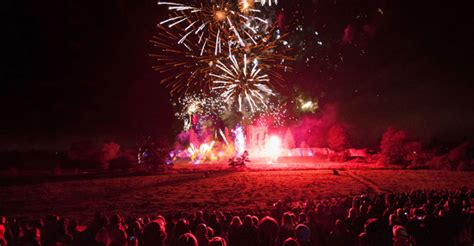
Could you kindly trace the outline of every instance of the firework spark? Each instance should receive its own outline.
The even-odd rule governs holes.
[[[254,9],[252,0],[239,0],[237,5],[229,0],[212,1],[205,1],[199,5],[193,6],[175,2],[158,2],[159,5],[167,6],[170,11],[170,17],[160,22],[158,26],[158,34],[154,36],[151,42],[159,51],[151,56],[155,58],[158,64],[152,67],[164,75],[161,83],[170,88],[171,95],[180,95],[192,91],[210,91],[212,84],[212,80],[209,76],[216,60],[221,60],[224,55],[224,51],[256,57],[264,69],[276,84],[284,82],[282,73],[292,69],[286,63],[294,59],[290,56],[286,55],[288,50],[287,43],[284,39],[285,35],[281,35],[279,30],[262,17],[255,14],[260,12]]]
[[[212,1],[204,1],[199,5],[189,5],[177,2],[158,2],[158,5],[167,6],[170,13],[170,17],[158,23],[168,28],[175,28],[177,32],[181,33],[177,43],[184,45],[191,43],[196,43],[199,47],[197,50],[201,56],[206,53],[210,53],[217,55],[221,53],[229,42],[236,42],[242,47],[246,46],[248,39],[252,39],[258,24],[269,24],[264,18],[255,16],[256,13],[260,13],[260,11],[254,8],[251,0],[240,1],[238,5],[234,1],[226,0],[214,0]]]
[[[253,43],[244,47],[241,47],[237,45],[229,46],[228,53],[245,54],[249,57],[253,57],[257,58],[261,67],[271,78],[271,87],[275,88],[276,85],[283,86],[285,80],[282,74],[288,72],[293,71],[289,63],[294,61],[294,57],[290,55],[292,49],[287,46],[288,42],[285,40],[286,34],[280,34],[280,31],[274,26],[264,32],[260,32],[255,36],[258,40]]]
[[[258,2],[263,6],[268,4],[268,6],[276,5],[278,4],[278,0],[255,0],[255,2]]]
[[[238,126],[233,130],[232,131],[234,135],[234,144],[235,150],[238,155],[242,154],[245,150],[245,138],[244,131],[242,126]]]
[[[297,109],[303,113],[314,113],[319,107],[318,101],[308,98],[306,98],[301,95],[296,98],[296,99],[298,103],[297,108]]]
[[[222,61],[218,59],[216,66],[219,70],[219,74],[210,73],[210,76],[214,78],[212,89],[213,90],[220,94],[224,101],[233,104],[237,104],[238,111],[242,112],[247,109],[252,113],[268,107],[266,100],[266,96],[276,95],[268,85],[270,80],[267,74],[263,74],[258,62],[257,58],[249,59],[245,53],[240,63],[235,56],[230,54],[228,58]]]
[[[207,161],[205,160],[213,157],[212,150],[215,143],[215,141],[211,141],[210,143],[203,143],[198,147],[194,146],[191,142],[190,145],[187,150],[193,163],[194,164],[198,164],[202,161]]]
[[[217,118],[225,112],[226,108],[226,104],[221,97],[214,95],[200,93],[202,94],[187,94],[179,98],[178,98],[177,102],[174,102],[173,105],[178,107],[179,111],[175,115],[178,119],[183,120],[184,124],[184,130],[188,130],[190,128],[193,115],[199,115],[206,119],[212,119]]]
[[[217,57],[208,53],[201,55],[195,53],[193,49],[198,47],[196,43],[190,43],[182,46],[180,45],[176,45],[176,41],[180,36],[172,32],[161,26],[158,26],[159,31],[150,41],[157,50],[158,51],[150,56],[157,60],[157,65],[153,65],[153,69],[159,71],[163,76],[161,83],[170,88],[170,92],[172,95],[177,94],[183,94],[188,91],[195,91],[200,90],[209,86],[209,80],[207,76],[215,60]]]
[[[254,117],[253,124],[261,126],[265,126],[280,127],[285,125],[289,119],[287,113],[287,104],[282,102],[285,101],[280,98],[274,97],[272,98],[276,100],[269,100],[268,106],[269,110],[264,110],[266,111],[259,112],[259,114]]]

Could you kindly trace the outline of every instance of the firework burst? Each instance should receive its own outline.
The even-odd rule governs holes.
[[[268,84],[270,80],[267,74],[263,74],[262,70],[259,65],[257,58],[249,59],[245,53],[240,63],[233,54],[230,54],[227,60],[217,60],[216,67],[219,71],[218,73],[210,73],[210,76],[214,78],[212,82],[212,90],[220,94],[224,101],[229,103],[229,105],[237,105],[236,109],[241,112],[249,110],[250,114],[267,108],[267,103],[266,98],[275,94]]]
[[[225,113],[226,109],[226,104],[221,97],[214,95],[203,93],[197,94],[187,94],[181,97],[175,102],[172,104],[180,109],[175,115],[179,119],[184,120],[184,130],[189,129],[193,115],[199,115],[205,118],[212,119],[217,118],[221,115]]]
[[[245,54],[249,57],[255,57],[258,61],[262,69],[269,75],[271,82],[269,84],[273,89],[277,85],[282,87],[284,82],[283,73],[293,71],[289,63],[295,60],[290,54],[292,50],[288,45],[288,41],[285,40],[286,34],[280,34],[280,31],[274,26],[264,32],[260,32],[257,36],[259,41],[243,47],[236,45],[229,45],[228,53],[241,54]]]
[[[159,5],[167,6],[170,13],[169,18],[162,21],[159,24],[171,29],[172,28],[182,33],[176,43],[184,45],[191,43],[196,43],[199,47],[195,50],[201,55],[207,53],[211,53],[218,56],[230,42],[235,42],[244,47],[249,40],[255,39],[254,35],[257,33],[256,29],[262,24],[268,25],[268,21],[255,15],[259,10],[252,8],[253,4],[249,4],[250,1],[241,1],[240,4],[230,0],[213,0],[211,1],[204,1],[199,5],[192,5],[176,2],[158,2]]]
[[[176,41],[180,36],[172,32],[161,26],[158,26],[159,31],[150,41],[157,50],[154,54],[149,55],[156,60],[157,64],[152,67],[161,73],[163,77],[161,83],[166,85],[169,88],[172,95],[177,94],[184,94],[189,91],[198,91],[209,87],[209,83],[208,74],[214,62],[218,57],[208,53],[201,55],[195,54],[193,48],[197,48],[197,44],[190,43],[182,45],[176,45]]]

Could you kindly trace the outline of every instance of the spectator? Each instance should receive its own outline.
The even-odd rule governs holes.
[[[257,237],[258,245],[263,246],[275,246],[277,243],[279,228],[277,221],[274,218],[267,216],[260,221],[257,233]]]
[[[27,226],[25,226],[19,230],[22,232],[19,235],[17,245],[40,246],[41,244],[41,233],[39,229],[38,228],[34,228]]]
[[[110,240],[110,245],[113,246],[126,246],[127,244],[127,235],[122,225],[122,219],[120,215],[116,214],[111,217],[110,222],[107,233],[108,233]]]
[[[306,223],[306,214],[302,212],[302,213],[299,214],[298,219],[297,225],[298,224],[302,224]]]
[[[63,246],[90,245],[96,246],[123,245],[133,246],[166,245],[236,245],[265,246],[288,245],[354,245],[358,239],[360,245],[473,245],[472,233],[473,223],[470,206],[473,193],[464,188],[454,192],[446,191],[414,191],[380,195],[366,194],[350,198],[335,198],[318,201],[304,201],[304,205],[292,206],[293,203],[286,204],[280,201],[271,209],[229,211],[224,213],[217,211],[196,212],[195,214],[179,213],[168,213],[165,220],[164,216],[145,217],[143,219],[129,218],[125,224],[119,214],[109,218],[99,213],[95,214],[92,221],[85,230],[81,232],[75,220],[50,214],[43,219],[31,221],[19,221],[13,218],[8,220],[0,215],[0,245],[59,245]],[[190,229],[189,216],[193,222],[207,220],[220,230],[222,235],[228,235],[228,243],[220,236],[214,237],[213,229],[203,223],[197,224],[194,236]],[[280,226],[268,213],[278,216],[279,212],[283,212]],[[358,228],[363,221],[363,228],[360,234],[356,234]],[[257,215],[263,218],[259,223]],[[295,214],[299,214],[297,223]]]
[[[209,242],[209,246],[227,246],[225,239],[221,237],[216,237],[212,238]]]
[[[69,220],[66,218],[60,218],[57,223],[57,231],[55,236],[56,238],[56,243],[58,243],[62,245],[67,245],[71,243],[73,239],[73,237],[70,233],[69,235],[68,228]]]
[[[5,232],[5,226],[2,224],[0,224],[0,244],[1,246],[5,246],[7,245],[7,241],[4,236]]]
[[[311,236],[311,232],[309,228],[304,224],[299,224],[296,228],[295,230],[296,240],[300,246],[305,246],[310,245]]]
[[[239,245],[244,245],[253,246],[257,245],[257,226],[254,225],[252,220],[252,216],[247,214],[244,218],[244,220],[243,224],[241,228],[240,237],[240,241],[243,242]]]
[[[298,242],[293,238],[289,237],[291,238],[288,238],[284,241],[282,245],[285,246],[299,246]]]
[[[198,246],[198,244],[197,240],[193,234],[191,233],[185,233],[180,236],[177,241],[177,246]]]
[[[241,231],[242,222],[238,216],[234,216],[229,227],[228,232],[228,240],[229,246],[231,246],[240,245]]]
[[[197,226],[195,235],[199,246],[207,246],[209,242],[207,226],[203,223],[202,223]]]
[[[11,242],[12,245],[15,240],[14,236],[13,238],[14,233],[13,235],[12,229],[5,216],[0,216],[0,225],[4,226],[3,227],[3,231],[2,236],[6,241],[7,242]]]
[[[139,242],[143,242],[143,238],[142,236],[144,232],[142,228],[142,226],[139,221],[135,219],[131,219],[128,224],[127,230],[127,234],[129,238],[129,240],[134,239],[135,239]],[[160,228],[160,233],[164,233],[166,237],[166,231],[161,232],[162,228]],[[150,225],[152,222],[151,222],[146,225]],[[154,222],[155,224],[156,222],[156,221]]]
[[[351,234],[346,228],[342,220],[338,219],[339,220],[336,220],[334,229],[330,233],[329,241],[332,245],[339,246],[348,245],[352,245],[355,243],[351,240],[354,238]]]
[[[190,232],[189,227],[189,222],[185,219],[180,219],[176,224],[173,233],[173,237],[171,240],[171,245],[176,245],[178,238],[182,235],[186,233]]]
[[[280,246],[286,239],[291,237],[294,238],[295,236],[295,224],[291,213],[287,212],[283,215],[279,231],[279,242]]]
[[[407,231],[404,227],[399,225],[395,225],[392,230],[393,230],[393,246],[408,246],[410,245],[409,236]]]
[[[143,246],[158,246],[165,245],[164,242],[167,236],[165,228],[164,228],[163,224],[157,221],[152,221],[146,225],[143,231]],[[139,240],[135,235],[134,237]]]
[[[223,232],[222,226],[216,213],[212,213],[214,214],[211,214],[208,224],[209,225],[208,227],[212,228],[215,236],[222,236],[222,230]]]
[[[213,238],[214,236],[214,231],[211,227],[208,226],[206,227],[207,231],[207,237],[209,238]]]
[[[194,215],[194,217],[191,223],[190,224],[190,228],[192,232],[195,232],[198,225],[202,223],[206,223],[203,218],[203,212],[201,211],[197,211]]]
[[[280,200],[274,204],[274,208],[271,213],[271,217],[277,220],[277,221],[281,221],[284,211],[283,206],[283,202]]]
[[[325,245],[326,241],[322,227],[318,222],[316,218],[316,214],[315,211],[311,210],[308,213],[308,220],[306,226],[310,229],[311,235],[311,240],[310,240],[313,245]]]

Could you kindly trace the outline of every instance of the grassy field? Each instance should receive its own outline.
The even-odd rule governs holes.
[[[412,189],[455,189],[462,186],[474,188],[473,173],[418,170],[419,171],[401,170],[358,170],[340,171],[340,175],[333,175],[331,170],[286,170],[264,171],[259,170],[235,171],[223,170],[208,172],[173,173],[164,175],[127,177],[74,181],[68,181],[22,185],[5,186],[0,189],[0,213],[11,216],[33,218],[53,212],[62,215],[72,216],[82,221],[97,211],[109,213],[120,212],[125,215],[132,214],[141,215],[175,210],[190,211],[208,208],[225,210],[239,208],[268,207],[279,199],[284,199],[296,201],[301,199],[351,195],[367,192],[406,191]]]

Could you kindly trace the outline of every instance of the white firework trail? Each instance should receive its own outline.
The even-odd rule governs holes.
[[[225,102],[231,103],[233,102],[237,102],[238,109],[242,112],[247,104],[251,113],[254,113],[268,108],[266,97],[276,95],[268,85],[270,80],[268,74],[263,74],[256,58],[252,59],[248,59],[245,53],[240,64],[235,55],[229,54],[227,63],[217,59],[216,67],[220,73],[210,73],[209,75],[214,78],[211,89],[218,92]]]
[[[255,0],[255,2],[259,2],[261,5],[265,5],[268,4],[268,6],[272,6],[272,4],[274,5],[278,5],[278,0]]]
[[[224,0],[218,3],[211,1],[195,6],[177,2],[159,1],[157,5],[166,6],[170,12],[170,17],[158,23],[171,29],[172,27],[181,33],[177,44],[189,47],[191,42],[199,44],[199,49],[195,51],[200,57],[208,53],[218,56],[222,51],[222,46],[226,46],[230,42],[236,42],[243,48],[249,43],[256,45],[259,37],[258,32],[261,26],[268,27],[268,21],[256,15],[262,11],[252,8],[253,4],[246,7],[244,13],[239,13],[238,4],[232,4],[230,0]],[[196,40],[189,37],[196,36]]]

